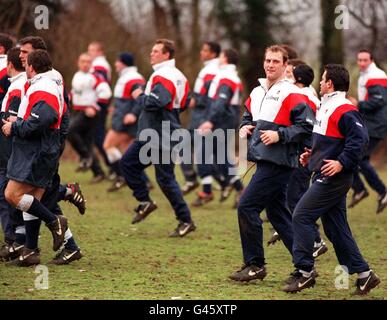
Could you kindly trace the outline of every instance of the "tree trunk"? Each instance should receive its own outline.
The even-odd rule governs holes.
[[[321,5],[322,21],[322,33],[321,56],[321,62],[322,66],[321,71],[325,64],[332,63],[343,64],[344,57],[343,48],[343,41],[342,30],[335,27],[335,21],[337,17],[335,13],[335,8],[340,4],[340,0],[321,0],[320,5]]]

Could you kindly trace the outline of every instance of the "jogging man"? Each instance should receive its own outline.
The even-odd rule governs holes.
[[[378,193],[378,201],[376,213],[381,213],[387,205],[387,197],[386,186],[380,178],[375,170],[370,163],[370,157],[377,146],[385,137],[387,133],[387,77],[384,71],[378,68],[375,63],[371,52],[366,50],[362,50],[358,52],[357,61],[360,71],[360,76],[358,82],[358,108],[364,119],[369,133],[369,143],[367,152],[362,160],[359,164],[360,171],[364,176],[369,185]],[[356,171],[352,187],[354,191],[351,203],[349,204],[349,208],[353,207],[370,194],[367,190],[358,173]]]
[[[262,279],[266,276],[265,259],[264,255],[262,221],[259,216],[265,208],[268,219],[281,238],[288,251],[292,254],[293,234],[291,219],[291,213],[286,205],[286,194],[288,182],[292,172],[298,165],[298,151],[306,138],[311,134],[314,118],[313,112],[308,104],[308,100],[298,87],[285,79],[285,71],[287,63],[287,52],[280,46],[271,46],[266,49],[264,61],[265,79],[259,79],[259,86],[252,91],[249,98],[245,104],[246,108],[240,128],[240,138],[249,137],[248,154],[248,159],[257,163],[257,169],[250,182],[242,194],[238,207],[238,217],[244,262],[244,266],[229,277],[235,281],[248,281],[256,279]]]
[[[179,113],[186,108],[188,103],[189,84],[185,76],[176,68],[174,59],[175,49],[173,41],[161,39],[155,42],[150,55],[150,61],[154,71],[147,84],[145,92],[139,88],[132,92],[132,96],[143,109],[138,122],[139,134],[145,129],[152,129],[158,134],[157,142],[150,142],[153,151],[159,159],[159,163],[154,163],[157,183],[173,207],[176,217],[179,222],[177,228],[169,235],[173,237],[183,237],[197,228],[191,218],[190,211],[184,199],[174,174],[174,165],[171,161],[171,149],[164,145],[163,141],[170,142],[170,132],[163,132],[163,124],[169,125],[172,131],[181,128]],[[146,183],[141,177],[145,168],[151,164],[140,157],[141,150],[145,143],[137,138],[132,144],[124,155],[121,161],[122,170],[128,186],[133,190],[133,195],[140,203],[137,209],[132,224],[142,221],[157,208],[156,204],[151,200]],[[163,162],[163,155],[167,155],[167,163]]]
[[[339,263],[347,268],[349,274],[358,273],[355,293],[361,295],[366,294],[380,283],[378,276],[371,270],[362,256],[349,227],[346,215],[346,196],[351,186],[353,178],[353,172],[357,167],[366,149],[368,138],[367,130],[357,108],[345,97],[349,87],[349,73],[342,65],[328,64],[325,68],[320,85],[320,92],[322,96],[322,103],[317,115],[313,131],[313,147],[301,155],[300,160],[302,165],[309,165],[309,169],[314,173],[312,185],[298,203],[293,216],[294,241],[293,248],[293,260],[296,270],[288,280],[284,292],[297,292],[314,286],[316,275],[314,269],[313,249],[315,238],[314,225],[317,219],[321,218],[324,230],[328,238],[333,244]]]

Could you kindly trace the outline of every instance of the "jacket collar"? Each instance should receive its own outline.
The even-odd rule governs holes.
[[[235,72],[236,70],[236,65],[232,64],[228,64],[224,65],[220,65],[219,69],[223,71]]]
[[[156,71],[164,67],[175,67],[175,59],[170,59],[172,60],[169,60],[162,62],[158,64],[153,65],[154,72],[155,71]]]
[[[205,67],[206,66],[214,64],[219,65],[219,58],[213,58],[215,59],[208,60],[203,63]]]
[[[373,62],[372,62],[365,71],[361,71],[360,73],[362,74],[366,74],[371,71],[375,69],[377,69],[377,67],[375,63]]]
[[[29,82],[31,85],[35,83],[44,77],[50,78],[49,77],[49,73],[52,72],[53,68],[52,70],[50,70],[44,73],[40,73],[36,75],[31,79],[30,78]]]
[[[336,92],[329,93],[324,95],[321,100],[322,103],[326,103],[331,100],[335,98],[346,98],[346,92],[342,91],[334,91]]]
[[[267,91],[274,87],[275,86],[279,85],[283,83],[287,83],[292,84],[292,83],[289,79],[285,78],[282,79],[273,84],[269,89],[267,83],[267,78],[259,78],[258,81],[259,85],[260,85],[265,89],[263,90]]]
[[[9,78],[9,80],[11,83],[18,80],[19,79],[23,77],[26,77],[26,72],[22,72],[20,73],[15,76],[11,78]]]
[[[128,73],[133,72],[137,72],[138,70],[138,68],[134,66],[129,66],[131,67],[126,67],[120,71],[119,75],[121,76]]]

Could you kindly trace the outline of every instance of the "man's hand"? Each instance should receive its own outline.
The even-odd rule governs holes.
[[[239,131],[239,135],[242,139],[246,138],[251,135],[252,135],[253,129],[254,131],[255,126],[251,125],[246,125],[242,127],[241,127]]]
[[[189,105],[189,108],[194,108],[196,106],[196,102],[195,98],[191,98]]]
[[[16,122],[17,120],[17,116],[9,116],[7,120],[7,121],[12,122]]]
[[[91,118],[95,117],[97,113],[96,109],[92,107],[89,107],[85,109],[85,113],[87,117]]]
[[[8,137],[11,135],[11,130],[12,122],[8,121],[7,121],[3,119],[2,121],[3,121],[2,131],[5,136]]]
[[[325,164],[326,163],[321,169],[321,173],[325,176],[331,177],[338,173],[342,171],[343,167],[341,163],[339,161],[333,160],[324,160]]]
[[[201,135],[205,135],[209,133],[210,133],[210,132],[213,127],[213,123],[209,121],[207,121],[203,123],[199,126],[198,130]]]
[[[137,120],[137,119],[136,115],[135,115],[131,113],[127,114],[126,114],[123,120],[123,123],[126,125],[130,125],[134,124]]]
[[[261,140],[265,145],[269,145],[277,143],[279,140],[279,136],[277,131],[267,130],[260,130],[261,136],[260,135]]]
[[[305,167],[308,165],[312,152],[312,150],[307,148],[304,148],[304,150],[305,152],[301,154],[300,159],[299,159],[302,166]]]
[[[132,93],[132,95],[133,99],[137,99],[144,91],[140,88],[135,89]]]

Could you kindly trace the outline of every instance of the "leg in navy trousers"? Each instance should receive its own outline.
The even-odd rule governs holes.
[[[148,165],[141,163],[139,155],[140,151],[144,144],[136,140],[132,144],[125,153],[121,160],[121,166],[123,174],[128,185],[133,192],[134,197],[140,202],[151,201],[145,180],[141,178],[145,169]],[[175,177],[173,164],[155,164],[156,179],[161,189],[173,207],[177,220],[188,223],[192,222],[189,208],[183,198],[183,196]]]
[[[383,196],[386,191],[386,186],[379,177],[377,173],[370,163],[370,157],[378,144],[381,140],[380,139],[370,138],[367,153],[362,160],[359,165],[360,171],[364,176],[367,182],[371,187],[374,190],[380,195]],[[355,193],[359,193],[366,189],[366,188],[360,177],[357,171],[354,176],[354,180],[352,186],[355,192]]]
[[[278,233],[289,252],[292,253],[293,235],[290,211],[286,208],[286,190],[288,181],[293,169],[267,162],[258,162],[256,171],[247,187],[241,197],[238,207],[238,218],[244,261],[246,265],[255,265],[261,268],[265,263],[263,241],[262,221],[259,214],[265,209],[267,210],[267,215],[270,222]]]
[[[311,272],[314,266],[313,249],[315,237],[314,223],[321,217],[324,230],[328,238],[333,244],[339,263],[347,267],[350,274],[364,272],[369,270],[369,266],[362,256],[349,227],[346,214],[346,195],[351,186],[353,177],[351,173],[341,173],[337,175],[329,178],[316,175],[313,180],[313,184],[300,200],[293,215],[293,230],[294,234],[293,255],[294,263],[295,267],[307,272]]]

